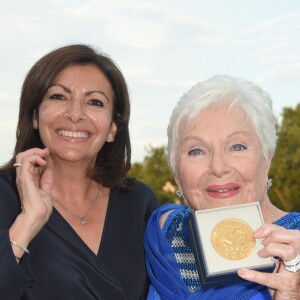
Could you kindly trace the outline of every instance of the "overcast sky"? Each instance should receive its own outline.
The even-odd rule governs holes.
[[[146,153],[145,148],[150,145],[159,146],[166,144],[166,129],[171,112],[181,95],[197,82],[205,80],[215,74],[228,74],[254,81],[271,94],[274,104],[275,112],[279,118],[283,107],[295,107],[300,101],[300,1],[296,0],[184,0],[135,1],[116,0],[0,0],[0,104],[0,163],[4,163],[11,157],[14,145],[20,89],[26,73],[40,57],[55,48],[72,43],[87,43],[110,55],[117,63],[123,72],[130,88],[132,108],[131,121],[132,161],[142,161]]]

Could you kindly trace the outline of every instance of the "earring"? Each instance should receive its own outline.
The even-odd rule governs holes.
[[[269,191],[272,185],[272,180],[270,177],[267,182],[266,187],[267,191]]]
[[[110,142],[110,137],[107,137],[106,142]]]
[[[35,122],[33,127],[35,128],[33,129],[38,129],[39,127],[38,123],[36,122]]]
[[[177,196],[183,199],[185,198],[184,194],[182,192],[178,190],[177,189],[176,194]]]

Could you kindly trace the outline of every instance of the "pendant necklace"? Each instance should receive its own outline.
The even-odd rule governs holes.
[[[55,199],[54,198],[54,202],[55,202],[59,203],[64,210],[76,217],[80,219],[81,220],[81,224],[83,225],[87,224],[87,216],[90,211],[94,205],[98,196],[100,188],[100,186],[97,190],[96,196],[95,197],[91,202],[91,203],[86,212],[83,216],[81,216],[77,215],[74,211],[68,208],[61,202]]]

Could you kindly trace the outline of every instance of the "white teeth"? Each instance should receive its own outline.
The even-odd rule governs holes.
[[[209,190],[209,192],[213,192],[224,193],[234,190],[236,188],[230,188],[232,189],[228,189],[214,190]]]
[[[77,138],[86,138],[88,137],[88,133],[84,132],[76,132],[63,130],[59,130],[58,133],[58,134],[66,137]]]

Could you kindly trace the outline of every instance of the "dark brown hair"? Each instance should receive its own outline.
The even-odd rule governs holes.
[[[95,65],[104,73],[111,85],[114,93],[113,106],[113,120],[117,126],[117,131],[114,142],[106,143],[98,153],[94,170],[91,170],[89,176],[106,187],[128,187],[129,182],[126,177],[127,173],[130,168],[131,149],[128,125],[130,113],[130,104],[128,90],[126,82],[120,70],[114,61],[106,55],[98,52],[88,45],[78,44],[74,44],[55,49],[38,60],[28,73],[24,81],[21,92],[18,123],[16,135],[16,143],[13,158],[1,169],[4,171],[11,171],[17,154],[28,149],[36,147],[44,148],[38,131],[33,128],[32,122],[34,113],[38,113],[39,107],[46,92],[61,71],[71,64],[91,64]]]

